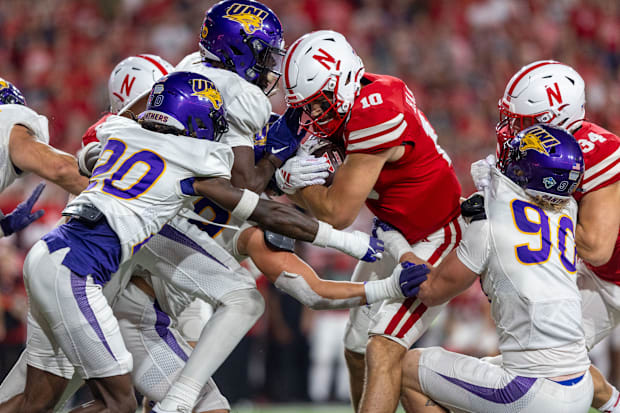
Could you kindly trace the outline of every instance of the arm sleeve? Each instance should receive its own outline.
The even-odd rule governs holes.
[[[35,134],[37,140],[43,143],[49,144],[49,129],[47,117],[38,114],[28,107],[20,105],[10,112],[9,120],[14,125],[20,124],[32,130]]]
[[[229,145],[230,147],[243,146],[254,147],[254,136],[260,132],[269,120],[271,112],[271,104],[266,96],[257,88],[248,88],[244,93],[240,94],[233,100],[226,103],[227,118],[229,126],[229,131],[221,137],[220,142]]]
[[[489,252],[489,228],[488,219],[473,222],[468,226],[458,247],[456,253],[459,260],[468,268],[476,274],[482,274],[486,269],[488,264]]]
[[[234,155],[231,148],[225,144],[213,142],[206,142],[208,144],[206,157],[202,158],[199,163],[200,165],[195,172],[196,176],[205,177],[218,177],[230,179],[232,166],[234,161]]]

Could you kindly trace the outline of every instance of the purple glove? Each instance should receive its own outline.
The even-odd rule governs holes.
[[[382,230],[383,232],[392,231],[398,231],[396,228],[389,224],[383,221],[376,217],[373,218],[373,223],[372,234],[374,237],[378,237],[378,229]]]
[[[382,258],[382,254],[384,250],[384,242],[379,239],[375,237],[370,237],[369,246],[365,256],[360,260],[367,262],[374,262]]]
[[[402,270],[399,279],[399,283],[402,293],[407,297],[415,297],[418,293],[422,283],[427,280],[427,275],[430,271],[425,264],[417,265],[407,261],[401,263]]]
[[[38,219],[44,214],[44,210],[39,210],[33,213],[31,213],[32,208],[38,199],[45,186],[45,183],[40,183],[27,200],[21,203],[9,214],[0,219],[0,227],[5,237],[19,231]]]
[[[272,154],[283,162],[295,154],[300,143],[306,132],[303,128],[299,133],[300,128],[299,124],[303,109],[299,108],[297,109],[289,108],[282,116],[272,124],[267,132],[266,141],[266,152]]]

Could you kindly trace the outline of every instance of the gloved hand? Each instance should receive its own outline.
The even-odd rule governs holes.
[[[413,252],[409,243],[401,232],[394,227],[376,217],[373,220],[373,224],[372,235],[380,239],[384,242],[385,250],[394,257],[397,262],[400,260],[401,256],[407,252]]]
[[[299,189],[313,185],[321,185],[325,184],[325,178],[329,176],[328,170],[330,166],[326,158],[322,157],[317,158],[309,155],[303,156],[298,155],[288,159],[282,167],[276,170],[275,175],[276,181],[278,186],[281,191],[287,194],[293,194]]]
[[[300,128],[299,124],[303,109],[301,108],[290,108],[273,123],[267,132],[266,141],[266,152],[275,156],[283,162],[295,154],[298,147],[306,132],[304,129],[298,132]]]
[[[354,231],[354,233],[364,234],[363,235],[369,238],[368,249],[365,255],[361,259],[362,261],[369,262],[374,262],[382,258],[382,254],[384,250],[384,245],[383,241],[382,241],[377,238],[373,237],[369,237],[367,234],[360,231]]]
[[[27,200],[21,203],[9,214],[0,219],[0,229],[2,233],[1,236],[7,236],[19,231],[38,219],[44,214],[44,210],[39,210],[33,213],[31,213],[32,208],[38,199],[45,186],[46,185],[40,182]]]
[[[471,164],[470,171],[471,175],[475,185],[480,192],[490,185],[490,175],[491,167],[496,165],[496,160],[495,155],[488,155],[487,157],[481,160],[475,162]]]
[[[425,264],[419,265],[406,261],[397,266],[391,276],[394,277],[398,277],[398,281],[401,292],[406,297],[415,297],[418,293],[422,283],[427,280],[427,275],[430,271],[428,267]]]
[[[367,304],[371,304],[388,299],[397,299],[416,296],[419,291],[419,286],[427,279],[428,269],[425,265],[415,265],[410,262],[403,262],[395,267],[391,275],[385,279],[368,281],[364,283],[364,287]]]
[[[100,142],[90,142],[79,151],[77,156],[78,160],[78,164],[80,172],[83,176],[90,177],[92,173],[92,171],[101,152],[102,147]]]

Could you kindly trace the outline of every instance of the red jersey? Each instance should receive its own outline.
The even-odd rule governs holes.
[[[603,188],[620,180],[620,137],[595,124],[584,121],[582,126],[574,135],[580,144],[584,155],[585,165],[585,172],[581,187],[575,192],[574,197],[578,201],[587,193]],[[586,263],[591,270],[602,279],[620,285],[620,233],[619,233],[612,256],[609,262],[597,268]]]
[[[369,209],[380,219],[399,229],[410,243],[418,242],[446,225],[460,213],[460,202],[461,188],[449,158],[437,143],[437,135],[423,113],[416,106],[415,98],[404,82],[391,76],[366,74],[362,83],[367,82],[354,102],[349,119],[345,127],[343,139],[347,154],[362,153],[373,153],[397,146],[404,146],[406,152],[398,161],[385,164],[366,202]]]
[[[89,143],[94,142],[99,142],[96,133],[96,127],[103,123],[109,117],[114,114],[110,113],[106,113],[94,124],[90,126],[84,134],[82,138],[82,146],[85,146]]]

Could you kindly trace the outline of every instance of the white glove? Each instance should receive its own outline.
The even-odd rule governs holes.
[[[471,175],[475,185],[480,192],[490,185],[491,176],[490,175],[491,168],[496,165],[496,160],[495,155],[488,155],[487,157],[481,160],[472,163],[470,170]]]
[[[293,194],[299,189],[313,185],[323,185],[328,175],[329,163],[326,158],[322,157],[318,158],[311,156],[298,156],[288,159],[284,165],[275,171],[276,182],[281,191],[287,194]]]
[[[102,147],[100,142],[90,142],[79,151],[77,156],[79,169],[81,174],[90,178],[92,171],[101,152]]]

